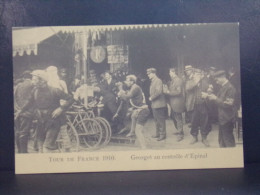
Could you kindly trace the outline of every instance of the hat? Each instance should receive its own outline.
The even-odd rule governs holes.
[[[31,74],[31,75],[36,76],[46,81],[48,81],[48,77],[45,71],[41,70],[34,70]]]
[[[158,71],[154,68],[150,68],[148,69],[147,70],[147,74],[154,73],[156,73]]]
[[[212,66],[208,69],[212,71],[216,71],[216,68]]]
[[[49,72],[57,72],[58,70],[56,66],[50,66],[46,68],[46,71]]]
[[[218,71],[213,74],[213,77],[217,78],[215,77],[225,76],[226,74],[227,73],[223,70],[220,70]]]
[[[193,67],[190,65],[186,65],[185,67],[185,71],[192,70],[193,70]]]

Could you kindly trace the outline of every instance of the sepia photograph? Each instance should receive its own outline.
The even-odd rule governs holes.
[[[17,174],[36,173],[76,172],[146,170],[213,168],[243,167],[243,140],[241,94],[239,35],[239,23],[192,23],[190,24],[155,24],[133,25],[77,26],[13,27],[12,32],[13,56],[15,167]]]

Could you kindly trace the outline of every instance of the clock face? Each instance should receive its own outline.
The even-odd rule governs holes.
[[[96,63],[100,63],[103,62],[106,56],[106,52],[104,48],[100,46],[95,46],[97,47],[93,47],[90,52],[90,56],[92,61]]]

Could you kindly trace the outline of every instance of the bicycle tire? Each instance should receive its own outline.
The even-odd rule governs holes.
[[[100,120],[106,125],[107,129],[107,134],[105,142],[104,141],[103,145],[107,145],[110,141],[112,134],[112,132],[111,127],[109,123],[105,118],[101,117],[95,117]]]
[[[92,149],[96,149],[100,147],[100,144],[102,140],[102,129],[100,125],[96,120],[88,118],[85,118],[78,122],[75,126],[75,128],[79,137],[79,145],[87,146],[87,148]]]
[[[79,139],[78,134],[76,130],[73,125],[72,125],[69,123],[67,123],[68,127],[67,125],[67,130],[66,132],[68,136],[70,139],[70,143],[69,152],[78,152],[79,150]],[[61,139],[57,139],[57,142],[56,140],[58,147],[59,151],[62,152],[67,152],[64,146],[64,141],[61,137],[60,132],[58,137]]]

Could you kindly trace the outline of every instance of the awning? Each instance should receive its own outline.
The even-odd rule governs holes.
[[[36,56],[38,52],[38,44],[53,35],[59,32],[68,33],[84,33],[102,31],[108,31],[125,30],[138,29],[161,28],[179,26],[203,25],[210,25],[206,23],[199,23],[195,24],[151,24],[129,25],[122,25],[88,26],[54,26],[44,27],[20,28],[13,28],[13,56],[19,55],[22,56],[25,52],[28,56],[33,52]]]
[[[112,30],[110,31],[121,30],[142,29],[157,28],[173,27],[182,26],[204,25],[208,25],[211,23],[192,23],[188,24],[147,24],[129,25],[111,25],[87,26],[53,26],[52,28],[63,32],[64,33],[69,33],[76,32],[80,33],[86,31],[107,31]]]
[[[12,32],[13,42],[12,41],[13,49],[13,56],[20,55],[18,56],[22,56],[24,53],[24,51],[27,55],[31,55],[32,51],[36,56],[38,52],[38,44],[40,43],[44,40],[52,36],[58,32],[54,30],[50,27],[36,27],[34,28],[25,28],[27,29],[21,28],[14,28]]]

